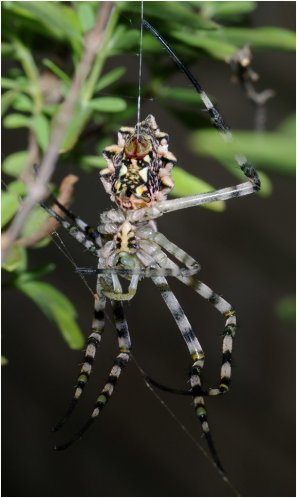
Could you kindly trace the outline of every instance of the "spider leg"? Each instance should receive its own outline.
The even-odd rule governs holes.
[[[233,341],[236,331],[236,315],[235,311],[229,303],[205,284],[193,276],[185,276],[177,275],[177,277],[180,281],[189,286],[202,297],[210,302],[226,319],[225,326],[223,332],[222,355],[222,362],[219,385],[215,388],[210,388],[206,390],[201,389],[202,396],[214,396],[226,393],[229,389],[231,380],[231,369],[232,355]],[[153,381],[156,386],[169,392],[177,392],[178,390]],[[178,268],[176,264],[169,260],[168,260],[166,265],[172,268]],[[179,394],[190,394],[191,392],[179,390]],[[151,381],[149,377],[147,381]]]
[[[196,274],[199,270],[200,272],[201,267],[199,263],[182,249],[178,246],[165,237],[162,233],[156,231],[153,235],[153,240],[156,242],[170,254],[172,255],[189,269],[194,269]]]
[[[121,285],[117,275],[116,269],[114,269],[111,274],[112,282],[112,286],[103,278],[101,278],[101,285],[103,290],[102,291],[107,298],[111,300],[121,301],[125,301],[130,300],[135,296],[137,290],[139,279],[139,274],[131,272],[131,278],[128,290],[126,293],[122,291]],[[102,273],[105,273],[104,268]]]
[[[75,224],[77,222],[71,223],[60,216],[50,207],[43,203],[40,203],[41,207],[46,210],[49,215],[57,220],[62,227],[76,240],[81,244],[90,252],[94,255],[98,257],[99,255],[99,251],[101,246],[98,246],[98,240],[90,240],[90,235],[86,233],[82,230],[82,223],[87,227],[89,226],[79,219],[80,221],[80,226]]]
[[[54,448],[57,450],[63,450],[67,448],[82,437],[82,436],[93,423],[109,400],[113,392],[118,379],[123,369],[129,361],[131,346],[130,337],[127,322],[124,315],[123,303],[119,301],[111,301],[111,304],[115,320],[116,329],[118,334],[119,353],[114,361],[112,368],[105,384],[98,397],[90,417],[78,432],[67,442]]]
[[[92,366],[94,362],[97,348],[100,343],[105,324],[105,314],[106,298],[102,294],[99,284],[97,282],[97,292],[95,295],[94,312],[94,316],[92,324],[92,331],[88,338],[84,361],[79,374],[77,381],[73,398],[64,416],[56,425],[53,429],[53,431],[57,431],[62,428],[74,410],[82,394],[84,389],[88,382],[92,370]]]
[[[169,200],[157,202],[153,207],[143,208],[129,212],[127,218],[131,222],[136,222],[149,220],[158,218],[164,214],[178,210],[197,206],[208,203],[207,204],[221,200],[228,200],[234,198],[238,198],[250,194],[259,189],[255,187],[252,181],[248,181],[234,186],[221,189],[206,193]],[[254,169],[247,164],[246,169],[252,168],[255,173]]]
[[[75,224],[86,236],[92,238],[95,243],[98,247],[102,247],[102,241],[101,236],[97,229],[90,226],[86,223],[78,216],[69,209],[59,202],[57,198],[51,193],[51,198],[53,201],[67,217],[71,219]],[[47,205],[41,201],[40,206],[46,210]]]
[[[168,52],[170,56],[178,67],[184,73],[200,96],[209,115],[212,123],[224,139],[231,141],[232,139],[232,135],[218,109],[214,106],[201,85],[185,64],[183,64],[173,51],[168,44],[155,28],[151,26],[148,22],[144,20],[142,25],[153,34]],[[260,190],[260,181],[256,170],[251,166],[243,155],[236,155],[235,159],[244,174],[250,181],[252,188],[250,192],[241,193],[241,195],[246,195],[249,193]]]
[[[220,471],[224,473],[224,470],[219,458],[211,435],[207,417],[206,407],[202,394],[200,374],[204,364],[204,354],[201,346],[184,312],[175,296],[171,290],[166,279],[163,277],[155,277],[151,279],[159,289],[163,298],[173,317],[185,341],[192,358],[194,362],[191,368],[190,377],[190,381],[192,389],[192,393],[194,402],[195,412],[200,421],[203,433],[205,437],[214,462]]]
[[[229,390],[231,379],[231,365],[233,341],[236,331],[236,315],[235,311],[229,303],[219,295],[215,293],[212,289],[195,277],[182,277],[178,276],[177,278],[185,284],[190,287],[202,297],[210,302],[226,319],[223,335],[222,352],[222,362],[219,385],[215,388],[209,388],[207,392],[203,393],[204,395],[213,396],[223,394]]]

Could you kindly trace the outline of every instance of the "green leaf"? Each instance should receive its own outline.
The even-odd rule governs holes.
[[[18,111],[31,113],[33,108],[33,104],[31,99],[26,95],[22,94],[19,94],[17,98],[15,100],[13,104],[13,108]]]
[[[47,263],[49,264],[42,265],[30,271],[24,272],[17,276],[16,282],[14,282],[18,285],[22,285],[27,283],[28,282],[35,281],[41,277],[42,277],[54,271],[55,267],[55,264],[51,263]]]
[[[279,318],[295,327],[296,317],[296,296],[292,295],[288,295],[290,296],[286,296],[279,301],[277,305],[276,312]]]
[[[42,150],[44,152],[45,152],[48,146],[49,138],[49,124],[47,118],[42,114],[38,114],[40,115],[34,116],[32,123],[32,126],[35,132],[38,144]]]
[[[42,23],[46,29],[54,33],[60,38],[67,38],[71,41],[72,40],[81,41],[80,24],[75,12],[72,8],[64,5],[59,2],[41,1],[43,2],[35,1],[18,1],[9,3],[10,10],[14,11],[19,15],[29,15],[33,19],[39,23]]]
[[[215,58],[223,60],[233,55],[237,51],[237,46],[228,42],[222,35],[222,31],[220,30],[221,35],[219,35],[214,39],[213,35],[203,31],[199,32],[192,33],[179,31],[172,31],[170,34],[180,41],[192,47],[198,48]]]
[[[31,123],[31,119],[28,117],[24,115],[20,114],[11,114],[7,116],[3,119],[3,124],[5,128],[15,128],[26,127],[30,127]]]
[[[216,24],[200,15],[194,10],[194,6],[189,2],[152,1],[145,1],[144,10],[146,18],[152,17],[165,22],[166,24],[173,22],[181,26],[187,26],[193,28],[204,30],[209,30],[216,29]],[[130,14],[134,12],[139,15],[139,2],[129,2],[123,2],[119,5],[120,9],[127,11]]]
[[[67,86],[69,86],[71,82],[71,78],[58,66],[52,61],[46,58],[42,60],[43,65],[49,69],[54,74],[60,79],[65,82]]]
[[[101,156],[97,155],[99,156],[83,156],[81,162],[82,167],[85,168],[85,167],[90,168],[103,168],[107,166],[106,160]]]
[[[74,3],[80,23],[82,32],[85,33],[90,30],[91,30],[95,23],[95,14],[93,9],[89,2],[83,2],[79,1]]]
[[[14,193],[8,192],[2,192],[1,201],[1,227],[5,226],[14,216],[19,207],[19,202],[17,197]]]
[[[19,94],[16,90],[8,90],[2,95],[1,100],[1,115],[4,115],[8,109],[12,106],[16,99],[18,98]]]
[[[44,224],[48,217],[48,214],[38,206],[36,206],[31,212],[21,232],[22,237],[27,237],[38,231]]]
[[[28,151],[24,150],[17,152],[15,152],[6,157],[3,162],[2,167],[3,171],[8,175],[18,178],[27,165],[28,155]]]
[[[30,91],[29,82],[24,78],[13,79],[7,78],[1,78],[1,83],[2,89],[12,89],[18,91],[18,92],[25,91],[29,92]]]
[[[295,50],[296,42],[294,32],[286,29],[275,27],[244,28],[243,27],[237,28],[227,27],[222,30],[227,41],[240,47],[247,43],[251,44],[252,48],[278,50]],[[216,39],[219,35],[219,33],[212,33],[211,36]]]
[[[13,193],[18,197],[24,196],[27,192],[27,186],[22,181],[18,180],[19,181],[12,181],[8,186],[8,188],[9,192]]]
[[[9,272],[13,272],[15,271],[19,272],[25,270],[27,266],[27,254],[26,250],[22,247],[15,245],[13,245],[10,249],[7,257],[3,263],[2,264],[2,268]]]
[[[295,140],[280,133],[274,132],[267,132],[259,134],[244,131],[232,133],[235,139],[233,142],[226,143],[219,135],[216,130],[202,130],[193,134],[191,140],[192,149],[199,154],[215,157],[220,161],[234,161],[235,154],[243,154],[247,156],[250,161],[268,171],[276,171],[283,174],[295,175]]]
[[[120,112],[126,109],[127,105],[125,101],[122,99],[118,97],[100,97],[98,98],[92,99],[88,104],[89,107],[94,110],[102,112],[115,113]]]
[[[201,97],[193,89],[181,87],[168,87],[161,84],[158,90],[158,98],[164,98],[175,101],[179,101],[184,103],[197,104],[201,104]]]
[[[2,40],[1,47],[1,52],[3,56],[3,57],[7,57],[12,58],[14,54],[14,48],[12,44],[7,42],[3,42]]]
[[[207,18],[211,17],[215,17],[222,20],[229,19],[233,19],[238,21],[238,17],[246,14],[256,9],[257,3],[253,1],[214,1],[210,2],[201,2],[202,10],[204,14]]]
[[[1,357],[1,366],[6,366],[8,363],[8,359],[6,357],[2,356]]]
[[[76,349],[81,349],[84,343],[84,338],[80,329],[76,322],[76,313],[75,309],[69,300],[60,292],[52,286],[50,284],[38,281],[29,281],[25,282],[17,282],[17,287],[38,306],[47,317],[51,321],[58,327],[64,339],[71,348]]]
[[[65,134],[60,152],[64,152],[69,151],[74,147],[78,140],[81,133],[89,119],[91,115],[92,111],[89,107],[85,106],[84,108],[81,104],[77,106],[73,116],[69,124]]]
[[[185,171],[182,168],[175,166],[172,171],[175,184],[175,186],[171,194],[176,197],[181,197],[199,194],[209,192],[215,190],[211,185]],[[224,201],[218,201],[216,202],[202,205],[202,207],[205,207],[215,211],[221,211],[225,209],[225,205]]]
[[[283,121],[278,128],[278,131],[285,136],[294,137],[296,136],[296,116],[297,115],[293,114]]]
[[[96,86],[94,92],[98,92],[110,85],[119,79],[125,74],[126,70],[126,68],[122,67],[117,67],[101,77]]]

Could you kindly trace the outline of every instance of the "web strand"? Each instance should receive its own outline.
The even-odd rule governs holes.
[[[225,473],[220,470],[203,447],[192,434],[189,430],[181,421],[162,398],[159,395],[155,390],[150,383],[146,381],[147,376],[144,371],[131,353],[131,358],[132,358],[146,385],[146,386],[152,393],[157,400],[179,427],[183,432],[192,442],[196,447],[203,455],[210,464],[212,465],[219,476],[226,485],[231,489],[235,496],[240,497],[241,495]]]
[[[144,16],[143,1],[141,1],[141,16],[140,35],[140,39],[139,60],[139,70],[138,87],[138,91],[137,112],[137,125],[138,123],[137,130],[137,139],[139,139],[139,129],[140,117],[141,97],[141,87],[142,67],[142,55],[143,49],[142,51],[143,43],[143,22]]]

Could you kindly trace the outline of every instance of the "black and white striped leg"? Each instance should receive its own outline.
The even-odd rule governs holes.
[[[201,394],[202,393],[201,382],[201,371],[204,365],[204,354],[200,344],[185,314],[178,301],[171,290],[166,279],[163,277],[151,278],[160,291],[162,296],[174,319],[185,341],[192,358],[194,362],[191,368],[190,376],[191,390],[194,401],[195,412],[200,421],[203,433],[205,437],[214,462],[220,471],[225,472],[219,458],[212,439],[207,418],[207,414],[204,400]]]
[[[66,216],[73,221],[76,226],[88,237],[92,239],[96,245],[100,248],[102,247],[102,241],[101,236],[97,229],[90,226],[86,223],[78,216],[69,209],[59,202],[57,198],[51,193],[51,198],[53,201]],[[47,205],[43,202],[41,202],[40,205],[43,209],[47,210]]]
[[[115,388],[116,384],[123,369],[129,361],[131,348],[131,342],[127,322],[124,315],[123,303],[119,301],[112,301],[111,304],[114,316],[116,329],[118,334],[119,353],[114,361],[112,368],[105,384],[98,397],[90,417],[78,432],[67,442],[61,445],[55,447],[55,450],[62,450],[66,449],[82,437],[82,436],[93,423],[101,412],[108,402]]]
[[[90,252],[95,256],[99,257],[99,251],[101,246],[97,245],[97,241],[91,240],[89,234],[87,235],[82,229],[82,219],[81,222],[81,227],[77,226],[75,222],[71,224],[69,221],[65,220],[60,216],[51,208],[44,203],[40,203],[41,207],[46,210],[49,215],[57,220],[60,225],[76,240],[81,244]]]
[[[210,388],[206,391],[202,391],[204,396],[206,395],[213,396],[223,394],[229,390],[231,379],[231,366],[233,341],[236,331],[236,315],[235,311],[229,303],[205,284],[196,278],[191,276],[189,277],[176,277],[180,280],[188,286],[189,286],[202,297],[210,302],[226,319],[225,326],[223,332],[222,355],[222,363],[220,375],[220,381],[218,387],[214,388]]]
[[[105,314],[106,298],[101,293],[95,294],[94,312],[94,316],[92,324],[92,331],[88,338],[84,361],[79,374],[77,381],[73,398],[64,416],[56,425],[53,430],[57,431],[63,427],[75,408],[88,382],[92,370],[92,366],[94,362],[97,349],[99,344],[100,344],[105,324]],[[98,284],[97,286],[97,291],[101,292]]]
[[[150,31],[163,46],[180,70],[184,73],[200,96],[209,115],[213,125],[222,135],[226,140],[232,140],[232,135],[218,109],[213,104],[200,84],[187,66],[186,67],[173,51],[163,37],[159,34],[157,30],[146,21],[144,19],[143,26]],[[246,177],[250,180],[252,188],[251,188],[250,192],[245,191],[245,194],[239,189],[242,195],[260,190],[260,181],[257,173],[254,167],[248,163],[247,159],[242,155],[236,155],[235,159]]]

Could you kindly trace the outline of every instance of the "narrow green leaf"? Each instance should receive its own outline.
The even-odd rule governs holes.
[[[234,155],[242,153],[246,155],[250,161],[268,171],[275,171],[285,174],[295,174],[295,139],[277,132],[267,132],[259,134],[252,132],[233,132],[235,140],[230,143],[226,143],[215,130],[202,130],[193,134],[191,140],[192,149],[199,154],[212,156],[216,158],[220,161],[228,160],[234,162]]]
[[[17,283],[17,287],[35,303],[47,317],[51,321],[58,327],[64,339],[71,348],[76,349],[81,349],[84,343],[84,338],[80,329],[76,322],[76,312],[70,301],[59,291],[52,286],[50,284],[38,281],[28,281],[21,283]]]
[[[296,115],[294,114],[290,116],[281,123],[278,128],[279,133],[280,133],[285,136],[294,137],[296,136]]]
[[[3,119],[3,124],[5,128],[13,128],[28,127],[32,124],[30,118],[24,115],[20,114],[11,114],[7,116]]]
[[[67,129],[63,140],[61,149],[60,153],[64,152],[69,151],[74,147],[78,140],[81,133],[89,119],[91,115],[92,111],[88,106],[84,107],[81,105],[77,106],[74,114],[69,124]]]
[[[202,2],[202,10],[206,17],[216,17],[216,19],[233,19],[238,17],[246,14],[251,12],[257,8],[257,2],[251,1],[213,1],[211,2]]]
[[[2,356],[1,357],[1,366],[6,366],[8,363],[8,359],[6,357]]]
[[[2,95],[1,100],[1,115],[4,115],[6,112],[13,104],[16,100],[18,98],[19,94],[16,90],[8,90]]]
[[[81,162],[82,167],[97,168],[103,168],[107,166],[106,160],[101,156],[97,155],[99,156],[83,156]]]
[[[9,192],[13,193],[18,197],[24,196],[27,192],[27,186],[22,181],[18,180],[16,182],[16,180],[9,183],[8,188]]]
[[[125,101],[122,99],[118,97],[100,97],[98,98],[92,99],[88,104],[89,107],[94,110],[102,112],[115,113],[120,112],[126,109],[127,105]]]
[[[247,43],[251,44],[252,48],[278,50],[287,50],[294,51],[296,45],[295,34],[294,32],[286,29],[274,27],[245,28],[241,27],[239,28],[227,27],[222,30],[225,38],[227,42],[234,44],[239,47]],[[216,39],[219,35],[219,33],[212,33],[211,36]]]
[[[218,35],[215,39],[212,34],[213,33],[203,32],[204,31],[192,33],[179,31],[170,32],[175,38],[192,47],[198,48],[206,52],[213,57],[219,59],[224,60],[229,57],[232,56],[237,49],[237,46],[228,42],[222,35],[222,32],[220,31],[221,35]]]
[[[41,277],[42,277],[54,271],[55,269],[55,264],[53,263],[49,263],[42,265],[30,271],[24,272],[21,274],[17,276],[16,286],[17,285],[22,285],[27,283],[28,282],[35,281]]]
[[[26,237],[31,235],[39,230],[44,224],[48,217],[48,214],[38,206],[36,206],[31,212],[21,232],[22,237]]]
[[[14,102],[13,104],[13,108],[18,111],[31,113],[33,108],[33,104],[31,99],[26,95],[22,94],[19,94],[17,98]]]
[[[3,162],[2,166],[2,170],[8,175],[18,178],[27,165],[28,155],[28,151],[24,150],[17,152],[15,152],[6,157]]]
[[[202,30],[209,30],[216,29],[216,24],[210,20],[205,18],[194,10],[194,6],[189,2],[145,1],[145,16],[156,18],[160,21],[161,19],[167,23],[173,22],[181,26],[187,26]],[[122,10],[128,11],[129,13],[134,12],[139,13],[139,2],[121,2],[119,6]]]
[[[158,98],[165,98],[170,100],[193,104],[201,104],[201,98],[193,89],[181,87],[169,87],[161,85],[158,91]]]
[[[42,114],[40,114],[36,116],[35,115],[32,121],[32,126],[35,132],[38,144],[42,150],[44,152],[45,152],[48,146],[49,138],[49,124],[47,118]]]
[[[49,69],[54,74],[60,79],[63,81],[69,86],[71,82],[71,78],[58,66],[52,61],[46,58],[42,60],[43,65]]]
[[[49,30],[53,32],[61,38],[65,38],[81,41],[80,25],[76,14],[71,7],[65,6],[59,2],[41,1],[43,2],[35,1],[29,1],[25,2],[19,1],[14,2],[10,2],[10,10],[16,10],[19,15],[30,14],[30,17],[41,23]]]
[[[171,194],[175,197],[181,197],[214,191],[216,189],[209,184],[197,177],[192,175],[176,165],[172,171],[175,184],[175,186]],[[221,211],[225,209],[225,205],[224,201],[218,201],[216,202],[202,205],[202,207],[205,207],[215,211]]]
[[[1,47],[1,52],[3,56],[3,57],[7,57],[12,58],[14,54],[14,48],[12,44],[7,42],[3,42],[2,40]]]
[[[19,203],[16,195],[12,193],[8,192],[2,192],[1,199],[1,227],[5,226],[14,216],[19,207]]]
[[[276,312],[279,318],[284,321],[293,326],[295,326],[296,320],[296,296],[292,295],[290,295],[283,297],[278,303],[276,308]]]
[[[7,257],[3,263],[2,264],[2,268],[8,272],[12,272],[17,271],[15,272],[25,271],[25,270],[27,266],[27,253],[25,249],[25,248],[17,246],[18,245],[13,245],[10,249]]]
[[[93,9],[89,2],[75,2],[74,7],[75,5],[77,13],[80,23],[82,32],[85,33],[90,30],[91,30],[95,23],[95,14]]]
[[[125,74],[126,70],[126,68],[122,67],[117,67],[106,74],[100,78],[100,79],[95,87],[95,89],[94,93],[100,91],[113,83],[119,79]]]

